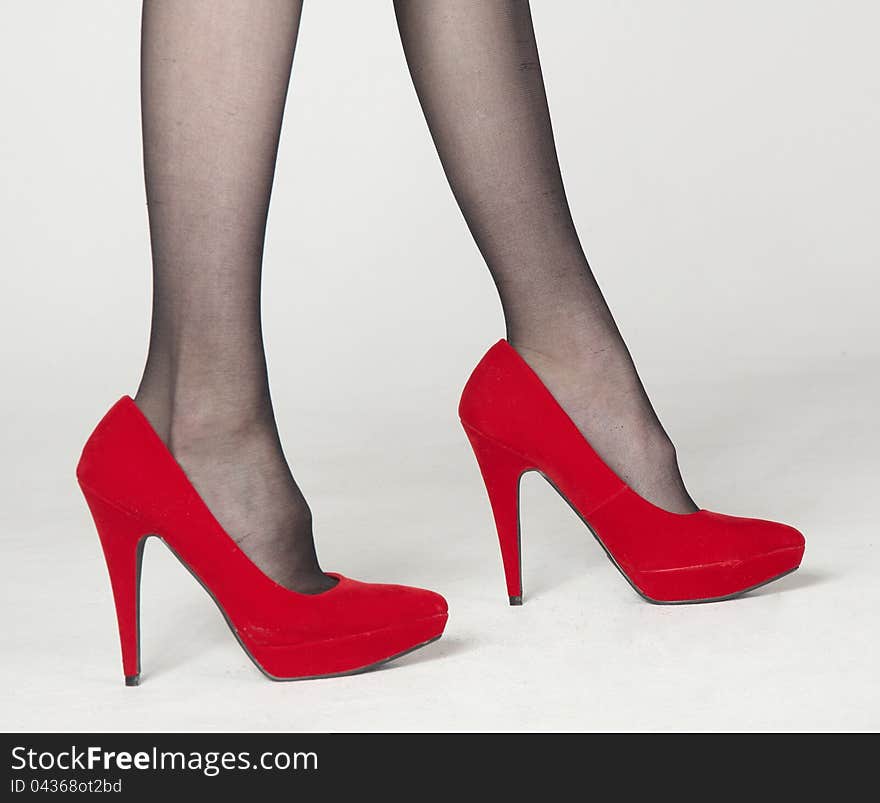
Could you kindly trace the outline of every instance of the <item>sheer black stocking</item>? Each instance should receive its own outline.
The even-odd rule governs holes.
[[[524,0],[395,0],[397,19],[412,78],[451,188],[495,281],[501,298],[509,341],[538,374],[597,451],[630,486],[657,505],[676,513],[696,510],[682,482],[674,449],[649,401],[629,353],[586,260],[570,214],[559,169],[528,1]]]
[[[218,520],[257,564],[278,583],[311,594],[332,586],[335,581],[321,572],[314,549],[309,508],[289,469],[277,433],[269,391],[261,332],[260,289],[262,249],[280,129],[301,10],[300,0],[144,0],[142,28],[142,106],[145,173],[153,257],[154,293],[150,349],[136,401],[168,446]]]
[[[260,282],[263,241],[281,122],[301,9],[300,0],[144,0],[142,52],[142,93],[145,171],[154,267],[154,307],[149,355],[136,400],[220,522],[257,564],[279,583],[306,593],[320,592],[334,583],[321,572],[315,553],[309,508],[290,472],[278,438],[268,386],[260,323]],[[397,0],[396,9],[410,70],[451,186],[499,288],[510,341],[538,373],[597,450],[629,484],[659,506],[681,512],[695,509],[680,478],[674,451],[647,398],[627,350],[589,268],[570,217],[557,161],[527,2]]]

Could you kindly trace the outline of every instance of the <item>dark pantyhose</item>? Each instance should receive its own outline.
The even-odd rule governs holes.
[[[254,561],[277,582],[303,592],[320,592],[336,583],[321,572],[313,546],[310,510],[288,467],[278,436],[269,391],[261,331],[260,288],[263,243],[279,135],[302,4],[295,0],[145,0],[142,29],[142,108],[145,172],[154,268],[153,318],[149,355],[136,400],[218,520]]]
[[[152,330],[147,364],[135,399],[225,529],[266,573],[282,585],[313,594],[335,583],[321,572],[314,549],[310,510],[289,469],[279,441],[268,386],[260,320],[260,288],[263,242],[281,123],[301,10],[300,0],[145,0],[142,35],[142,102],[145,173],[154,269]],[[571,218],[559,171],[528,3],[496,0],[397,0],[395,8],[412,77],[452,189],[497,285],[503,305],[509,340],[541,377],[596,450],[625,481],[655,504],[678,513],[696,509],[681,481],[674,450],[648,400],[630,356],[587,263]]]
[[[454,195],[496,283],[501,299],[510,343],[533,368],[599,454],[635,490],[658,506],[680,514],[697,510],[682,482],[674,449],[648,399],[630,355],[587,262],[572,220],[560,174],[529,6],[525,0],[443,0],[396,0],[395,9],[409,68],[432,135]]]

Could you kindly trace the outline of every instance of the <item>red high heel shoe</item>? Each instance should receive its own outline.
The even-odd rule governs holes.
[[[541,473],[584,521],[621,573],[641,596],[653,603],[709,602],[733,597],[782,577],[798,568],[804,551],[804,536],[788,525],[754,519],[733,517],[702,510],[689,514],[675,514],[656,507],[629,488],[598,456],[535,373],[505,339],[500,341],[485,354],[465,386],[459,408],[460,418],[476,456],[488,492],[498,532],[510,603],[522,604],[521,566],[518,501],[520,476],[531,469]]]
[[[76,474],[96,524],[108,567],[116,607],[126,685],[138,685],[140,670],[139,639],[139,592],[142,551],[147,536],[158,535],[212,596],[245,652],[264,673],[273,680],[290,680],[350,674],[371,668],[440,638],[447,619],[446,600],[431,591],[401,586],[361,583],[333,573],[338,584],[321,594],[301,594],[281,586],[265,575],[224,531],[132,399],[125,396],[111,408],[87,441]]]

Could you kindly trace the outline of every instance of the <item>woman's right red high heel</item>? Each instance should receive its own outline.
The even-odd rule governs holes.
[[[430,591],[402,586],[361,583],[333,573],[337,585],[322,593],[308,596],[288,589],[272,581],[245,554],[217,522],[180,467],[131,398],[126,396],[110,409],[87,441],[76,474],[96,525],[108,567],[117,614],[126,685],[138,685],[140,673],[139,634],[139,594],[141,557],[146,538],[153,534],[161,538],[213,597],[245,652],[266,675],[277,681],[351,674],[381,664],[441,637],[447,618],[446,600]]]
[[[791,526],[762,520],[734,517],[702,510],[689,514],[675,514],[656,507],[629,488],[600,458],[534,372],[505,339],[489,349],[465,385],[459,408],[460,418],[476,456],[488,492],[498,532],[510,603],[522,604],[519,516],[519,482],[522,474],[533,469],[543,474],[589,527],[614,564],[640,595],[654,603],[708,602],[729,598],[770,582],[798,568],[804,551],[804,537]]]

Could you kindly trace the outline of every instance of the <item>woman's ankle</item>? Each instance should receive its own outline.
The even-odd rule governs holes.
[[[597,343],[592,350],[583,346],[565,351],[543,345],[540,351],[530,346],[514,345],[518,352],[537,375],[590,444],[616,474],[637,492],[656,505],[672,512],[687,513],[698,509],[689,495],[680,474],[675,447],[655,413],[628,352],[622,342],[618,345]]]
[[[321,572],[314,548],[311,510],[291,473],[282,449],[268,399],[247,405],[218,394],[180,396],[160,392],[148,387],[135,400],[222,527],[266,574],[281,585],[303,593],[320,593],[336,583]]]
[[[264,438],[277,439],[275,419],[268,393],[238,398],[219,392],[186,393],[179,391],[174,392],[142,385],[134,397],[136,404],[172,453],[203,450],[212,442],[236,442]]]

